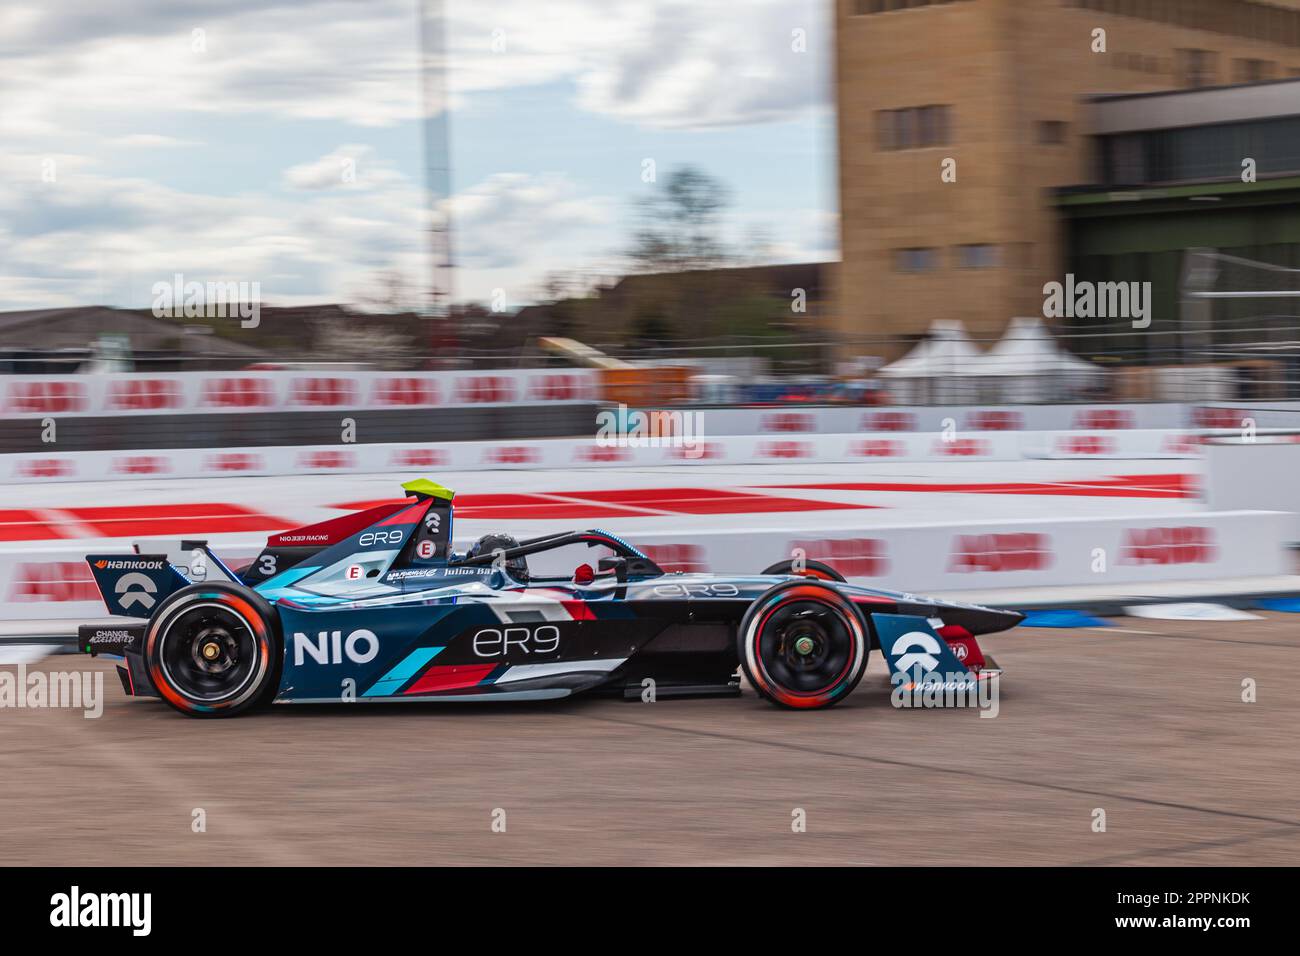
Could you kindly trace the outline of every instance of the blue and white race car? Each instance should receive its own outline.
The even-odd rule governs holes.
[[[161,698],[178,711],[196,717],[232,716],[266,703],[545,700],[589,691],[636,699],[741,694],[738,668],[762,697],[788,708],[824,708],[843,700],[862,678],[872,648],[882,649],[893,674],[977,681],[998,673],[975,636],[1013,627],[1024,618],[1018,613],[847,584],[832,568],[815,562],[781,562],[756,575],[666,573],[637,548],[605,530],[566,532],[519,541],[503,533],[484,536],[462,555],[452,551],[453,492],[428,479],[403,484],[407,498],[273,536],[250,566],[232,571],[201,541],[170,542],[162,553],[88,555],[87,560],[109,613],[131,619],[115,626],[85,625],[78,630],[83,652],[120,655],[119,674],[128,695]],[[586,559],[558,570],[539,567],[575,549]]]

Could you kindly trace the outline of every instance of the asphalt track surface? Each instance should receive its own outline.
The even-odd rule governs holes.
[[[578,698],[551,704],[279,706],[256,716],[216,721],[188,720],[155,701],[125,699],[107,661],[59,655],[26,665],[35,669],[104,668],[106,705],[99,720],[68,710],[0,710],[0,865],[191,864],[1293,864],[1300,855],[1300,753],[1293,677],[1300,662],[1300,616],[1267,613],[1264,620],[1224,623],[1118,619],[1106,629],[1021,629],[983,641],[1005,669],[996,719],[971,710],[896,711],[878,656],[860,687],[839,708],[813,713],[782,712],[755,698],[640,703]],[[1244,678],[1257,681],[1257,703],[1241,701]],[[206,833],[192,832],[193,811],[206,812]],[[807,832],[792,832],[795,810],[806,813]],[[505,832],[493,832],[493,811],[505,810]],[[1097,809],[1106,811],[1106,832],[1092,830]]]

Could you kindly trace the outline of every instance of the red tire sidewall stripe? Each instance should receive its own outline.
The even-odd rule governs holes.
[[[791,588],[779,595],[779,599],[764,611],[760,619],[754,624],[750,644],[753,663],[753,676],[765,691],[785,704],[795,707],[814,707],[827,701],[833,696],[830,692],[850,674],[860,655],[861,627],[851,608],[840,607],[827,597],[826,592],[820,588],[799,586]],[[852,643],[844,670],[833,680],[823,688],[803,694],[799,694],[777,685],[766,671],[759,648],[759,644],[765,626],[773,613],[781,607],[793,601],[808,599],[817,600],[831,608],[844,621]]]
[[[165,618],[156,619],[150,625],[146,642],[145,653],[150,676],[155,687],[166,700],[179,709],[191,712],[198,710],[222,710],[246,699],[246,695],[236,700],[197,705],[180,695],[168,682],[162,670],[160,659],[154,652],[162,630],[160,625],[165,619],[170,627],[171,619],[185,611],[186,605],[182,603],[174,616],[169,608]],[[270,634],[265,620],[252,604],[240,596],[223,592],[216,592],[203,598],[204,603],[218,603],[226,605],[246,623],[257,644],[260,658],[258,674],[266,674],[270,663]]]

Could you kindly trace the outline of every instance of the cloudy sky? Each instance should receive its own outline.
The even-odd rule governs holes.
[[[446,0],[446,97],[421,96],[417,0],[6,0],[0,11],[0,310],[89,303],[148,307],[155,283],[181,273],[186,280],[259,282],[264,302],[366,301],[394,283],[415,301],[427,282],[429,203],[424,148],[425,114],[447,111],[456,299],[487,302],[497,289],[511,306],[529,302],[548,272],[616,273],[638,202],[664,183],[671,168],[691,163],[728,184],[734,201],[726,227],[733,242],[765,237],[754,257],[800,262],[836,256],[833,115],[828,105],[831,52],[829,2],[801,0]],[[645,160],[654,160],[657,182],[643,182]]]

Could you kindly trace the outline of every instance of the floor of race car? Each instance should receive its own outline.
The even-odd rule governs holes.
[[[895,711],[879,657],[856,692],[840,707],[817,713],[782,712],[755,698],[638,703],[578,698],[554,704],[449,707],[404,705],[279,707],[265,714],[223,721],[186,720],[155,701],[124,699],[107,661],[57,656],[27,663],[28,669],[92,668],[105,670],[106,707],[98,720],[64,709],[0,711],[0,748],[9,769],[0,792],[0,864],[655,864],[1292,864],[1300,853],[1300,817],[1294,787],[1300,768],[1291,680],[1300,654],[1300,618],[1267,612],[1262,620],[1231,623],[1119,619],[1114,627],[1076,630],[1024,629],[984,640],[1005,670],[996,719],[967,710]],[[1241,701],[1245,678],[1258,681],[1256,704]],[[204,810],[207,832],[192,832],[197,809]],[[806,815],[806,832],[791,832],[798,810]],[[1105,812],[1105,832],[1093,832],[1098,809]]]

